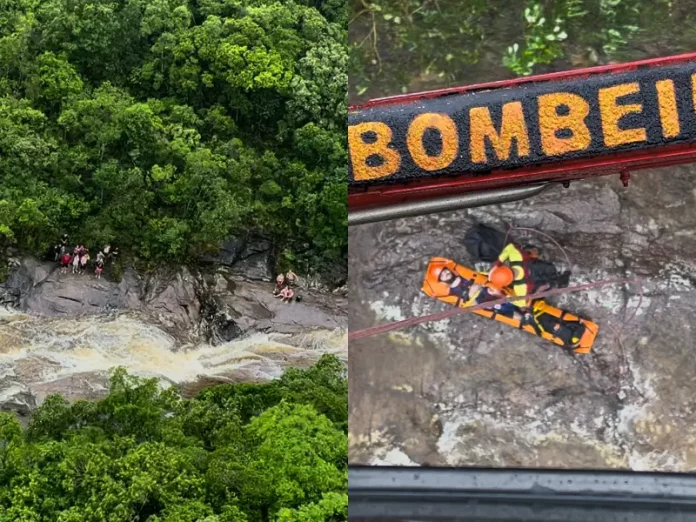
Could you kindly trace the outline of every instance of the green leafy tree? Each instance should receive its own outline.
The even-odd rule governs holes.
[[[163,390],[154,379],[139,379],[118,368],[112,375],[109,395],[98,402],[78,401],[71,404],[59,396],[50,396],[34,414],[28,428],[24,431],[12,414],[0,413],[0,521],[121,522],[252,522],[298,520],[336,522],[347,520],[347,434],[341,427],[347,425],[347,391],[341,363],[332,356],[324,356],[316,366],[306,370],[290,370],[278,381],[262,385],[224,385],[209,389],[194,399],[183,399],[174,388]],[[312,393],[328,398],[321,402],[311,398]],[[336,394],[344,392],[342,404]]]
[[[297,509],[284,508],[279,511],[276,522],[336,522],[347,519],[348,505],[348,494],[326,493],[320,502],[304,505]]]
[[[289,0],[266,2],[208,0],[192,4],[181,0],[70,2],[59,0],[11,0],[0,12],[0,157],[0,236],[22,248],[43,252],[63,231],[92,246],[111,240],[138,257],[151,262],[188,261],[217,248],[231,235],[253,233],[273,238],[278,250],[321,267],[344,259],[347,251],[345,184],[346,152],[345,134],[347,67],[346,4],[341,0],[318,3]],[[321,151],[311,151],[318,135],[324,143]]]

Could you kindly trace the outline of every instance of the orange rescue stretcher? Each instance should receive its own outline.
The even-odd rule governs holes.
[[[564,341],[558,337],[540,327],[539,320],[544,314],[549,314],[564,323],[581,323],[584,327],[584,331],[580,337],[578,345],[572,350],[576,353],[586,354],[590,352],[598,332],[598,325],[591,321],[583,319],[553,306],[542,300],[537,300],[532,307],[535,322],[537,327],[527,324],[522,325],[521,321],[506,316],[491,309],[477,309],[472,312],[478,315],[496,320],[540,337],[561,346],[565,346]],[[464,301],[455,295],[449,295],[449,285],[438,280],[435,272],[435,268],[446,268],[463,278],[469,280],[475,284],[501,291],[507,296],[514,295],[510,289],[499,289],[492,285],[488,280],[487,274],[478,272],[462,266],[451,260],[439,257],[435,257],[430,260],[423,285],[422,291],[427,295],[449,304],[463,308],[471,307],[475,300]]]

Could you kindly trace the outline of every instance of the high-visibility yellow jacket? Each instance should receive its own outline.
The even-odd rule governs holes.
[[[503,264],[507,263],[513,272],[514,278],[511,288],[516,296],[523,297],[527,296],[530,291],[526,282],[526,272],[523,264],[525,257],[520,249],[515,244],[511,243],[505,246],[498,258],[498,261]],[[514,305],[520,307],[526,307],[530,304],[529,299],[517,299],[509,301]]]

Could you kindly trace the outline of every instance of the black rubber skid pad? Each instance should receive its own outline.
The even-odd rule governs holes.
[[[373,132],[349,135],[349,185],[356,188],[392,182],[401,182],[438,176],[484,174],[493,170],[512,169],[639,149],[652,149],[669,144],[692,142],[696,140],[696,120],[693,77],[696,72],[696,62],[645,68],[629,72],[596,74],[588,77],[569,80],[541,82],[477,92],[447,94],[438,97],[358,108],[349,113],[349,127],[355,130],[359,124],[370,122],[386,123],[392,134],[388,147],[399,155],[399,169],[387,175],[356,178],[356,167],[360,170],[358,148],[375,142],[377,135]],[[583,122],[589,132],[589,140],[584,148],[551,155],[543,146],[540,128],[549,128],[540,119],[540,97],[551,93],[569,93],[580,96],[590,108]],[[456,156],[448,165],[438,170],[427,170],[416,164],[407,145],[407,136],[413,120],[424,113],[436,113],[448,117],[455,124],[458,143]],[[472,162],[471,146],[471,108],[481,107],[488,108],[491,124],[498,134],[502,131],[503,106],[518,101],[522,107],[523,124],[527,131],[528,152],[520,156],[518,139],[510,139],[507,159],[499,158],[493,143],[488,137],[484,138],[485,161]],[[613,127],[620,130],[643,129],[645,139],[627,143],[611,144],[611,136],[605,139],[606,122],[628,105],[638,106],[638,110],[633,110],[622,115]],[[437,157],[444,149],[442,135],[437,129],[427,128],[420,136],[420,142],[427,155]],[[632,93],[615,97],[614,107],[600,107],[600,92],[608,88],[637,82],[639,88]],[[380,154],[372,154],[362,159],[363,166],[372,168],[385,163]],[[554,133],[557,139],[572,138],[571,128],[558,128]],[[664,80],[672,80],[668,87],[672,94],[658,96],[658,82],[664,87]],[[558,116],[568,115],[571,107],[561,104],[555,110]],[[678,115],[678,126],[673,118],[670,132],[665,117],[671,110],[671,115]],[[673,102],[665,102],[671,95]]]

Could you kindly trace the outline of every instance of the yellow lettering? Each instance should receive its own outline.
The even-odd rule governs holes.
[[[560,92],[542,95],[538,98],[539,112],[539,124],[542,148],[545,154],[550,156],[583,150],[589,147],[591,143],[591,135],[585,121],[590,111],[590,106],[583,98],[576,94]],[[572,136],[565,138],[560,138],[555,134],[561,130],[571,130]],[[564,106],[568,108],[568,114],[562,115],[558,113],[558,109]]]
[[[387,124],[379,122],[366,122],[355,125],[348,125],[348,136],[349,152],[355,181],[360,181],[378,179],[391,175],[399,169],[401,162],[401,157],[397,151],[389,147],[392,137],[392,131]],[[368,166],[367,159],[374,155],[379,156],[383,162],[377,166]],[[373,133],[377,136],[374,142],[366,143],[364,135],[368,133]]]
[[[639,104],[617,105],[617,98],[639,92],[639,83],[635,83],[623,84],[605,88],[599,90],[599,105],[605,144],[608,147],[613,147],[625,144],[643,141],[647,139],[646,132],[644,128],[636,129],[621,130],[618,125],[620,118],[631,113],[640,113],[643,107]]]
[[[500,134],[496,131],[491,118],[490,110],[486,107],[480,107],[472,108],[469,113],[470,129],[470,150],[472,162],[477,163],[486,163],[485,137],[489,139],[499,160],[507,160],[510,155],[513,137],[517,140],[517,147],[519,156],[525,156],[529,154],[529,140],[521,102],[511,102],[503,105],[501,127]]]
[[[680,125],[677,107],[674,83],[672,80],[659,80],[656,84],[660,117],[662,126],[662,130],[664,138],[672,138],[678,136],[680,132]]]
[[[457,156],[459,143],[456,126],[453,120],[445,114],[425,113],[415,117],[408,129],[407,138],[407,145],[412,158],[417,165],[426,171],[434,171],[443,169],[449,166]],[[439,155],[429,155],[425,149],[423,142],[423,136],[427,129],[436,129],[440,134],[442,146]]]

